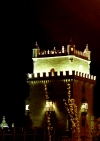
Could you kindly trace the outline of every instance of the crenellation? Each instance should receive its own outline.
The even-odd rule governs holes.
[[[90,79],[90,74],[87,74],[87,78]]]
[[[80,71],[79,74],[80,78],[82,76]]]
[[[85,78],[87,78],[87,74],[85,72]]]
[[[93,81],[94,77],[92,74],[90,77]]]
[[[76,76],[78,76],[78,71],[76,71]]]
[[[57,72],[54,72],[54,76],[56,77],[57,76]]]
[[[66,71],[66,76],[69,76],[69,71]]]
[[[96,80],[96,76],[95,75],[93,80]]]
[[[83,79],[85,76],[85,74],[83,72],[82,75]]]
[[[56,47],[55,46],[53,50],[43,50],[43,51],[40,51],[40,48],[38,52],[37,57],[45,57],[45,56],[50,56],[51,55],[52,56],[52,55],[59,56],[59,55],[64,55],[65,54],[65,55],[68,55],[67,49],[63,45],[61,50],[56,50]],[[83,51],[84,52],[74,49],[74,52],[73,55],[75,55],[76,57],[79,57],[79,58],[85,59],[85,60],[89,60],[90,57],[88,57],[88,54]],[[33,53],[34,53],[34,52]],[[34,56],[34,55],[33,55]],[[34,58],[34,57],[33,58]]]
[[[74,55],[80,58],[88,60],[88,55],[85,53],[81,51],[75,49],[74,51]]]
[[[52,73],[50,72],[48,72],[50,78],[52,75]]]
[[[73,69],[72,73],[73,77],[75,75],[75,71]]]
[[[43,73],[43,77],[46,77],[46,73],[44,71]]]
[[[39,78],[40,77],[40,73],[37,73],[37,77]]]
[[[33,77],[31,76],[34,74],[28,73],[27,76],[29,79]]]
[[[60,71],[60,76],[63,76],[63,71]]]
[[[53,77],[57,78],[58,77],[59,78],[60,77],[64,78],[62,77],[76,76],[83,78],[86,78],[92,80],[96,80],[96,76],[91,75],[89,74],[83,73],[76,71],[72,70],[74,71],[67,71],[63,72],[65,71],[60,71],[59,73],[57,72],[51,73],[53,72],[47,72],[49,73],[43,72],[42,74],[38,73],[36,74],[32,74],[28,73],[27,76],[27,78],[28,80],[36,78],[38,79],[41,78],[45,79],[43,78],[52,78],[50,77],[54,78]]]

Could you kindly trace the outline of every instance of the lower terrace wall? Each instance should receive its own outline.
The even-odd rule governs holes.
[[[52,86],[52,89],[48,92],[51,94],[51,98],[54,102],[54,110],[52,114],[52,119],[53,127],[55,128],[56,132],[60,133],[60,136],[64,135],[65,137],[68,124],[67,126],[67,112],[64,106],[63,99],[67,99],[67,83],[69,83],[70,81],[72,95],[75,100],[75,102],[78,107],[78,114],[80,122],[81,134],[81,136],[84,136],[89,139],[86,140],[90,140],[91,136],[91,118],[93,115],[93,89],[94,83],[91,82],[83,78],[83,82],[82,79],[77,80],[73,79],[67,79],[67,81],[63,80],[56,80],[56,79],[44,81],[34,80],[32,80],[29,82],[30,86],[30,97],[29,95],[30,103],[30,116],[32,120],[33,124],[33,128],[36,127],[46,128],[47,126],[46,111],[45,109],[46,105],[45,92],[44,88],[44,84]],[[89,107],[88,112],[87,116],[86,114],[86,120],[85,125],[83,128],[82,123],[82,119],[83,117],[81,115],[81,101],[83,96],[82,87],[83,86],[85,86],[85,90],[84,94],[86,99],[87,99]]]
[[[40,82],[36,81],[38,82],[36,82],[32,84],[31,82],[30,89],[30,97],[29,95],[30,103],[30,117],[32,121],[33,125],[33,127],[40,127],[44,128],[44,127],[46,128],[47,127],[46,110],[46,101],[45,96],[44,83]],[[53,86],[53,91],[51,93],[51,98],[54,102],[54,111],[52,113],[52,118],[53,126],[57,129],[61,129],[62,133],[64,131],[66,131],[66,122],[67,118],[66,120],[67,115],[64,105],[63,99],[66,98],[67,98],[67,87],[66,89],[67,84],[63,81],[48,81],[47,83],[47,87],[49,85]]]
[[[22,129],[18,130],[18,128],[16,131],[16,128],[11,129],[10,131],[8,131],[4,129],[0,130],[0,141],[48,141],[48,136],[47,131],[46,129],[36,128],[35,128],[29,132],[30,131],[26,129],[28,128],[24,128],[22,131]],[[72,137],[65,136],[61,136],[55,132],[57,131],[55,130],[54,130],[51,135],[51,141],[74,141],[72,140],[76,141],[77,141],[77,137],[75,137],[72,139]],[[90,138],[86,137],[85,140],[86,141],[92,141],[92,138]],[[83,141],[82,137],[81,140],[82,141]]]

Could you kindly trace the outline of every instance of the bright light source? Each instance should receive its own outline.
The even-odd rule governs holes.
[[[26,105],[26,110],[29,110],[29,105]]]
[[[71,51],[73,51],[73,48],[71,48]]]
[[[51,101],[46,101],[46,111],[53,111],[53,107],[54,103]]]
[[[28,73],[28,77],[31,78],[32,78],[32,74]]]
[[[81,110],[83,112],[87,112],[88,108],[88,103],[82,103]]]

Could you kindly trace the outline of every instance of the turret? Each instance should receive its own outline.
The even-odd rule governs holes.
[[[89,51],[88,46],[88,44],[86,44],[86,49],[85,47],[84,53],[88,58],[89,61],[91,59],[90,56],[91,51]]]
[[[9,128],[8,124],[6,123],[5,116],[3,116],[3,118],[2,122],[0,126],[2,129],[5,128]]]
[[[32,51],[32,56],[33,58],[37,58],[38,54],[39,54],[39,50],[38,43],[36,41],[35,46]]]
[[[71,37],[69,45],[67,45],[67,51],[68,55],[74,55],[75,46],[72,40],[72,39]]]

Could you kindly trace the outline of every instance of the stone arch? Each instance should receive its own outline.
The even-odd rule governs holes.
[[[52,76],[54,76],[55,69],[53,68],[52,67],[50,71]]]

